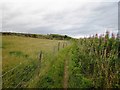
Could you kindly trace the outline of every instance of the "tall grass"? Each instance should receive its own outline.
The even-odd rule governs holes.
[[[97,33],[94,37],[85,38],[83,39],[79,39],[79,40],[75,42],[72,52],[72,56],[71,61],[72,65],[70,64],[72,67],[70,68],[72,72],[71,73],[71,78],[68,80],[70,80],[69,87],[91,87],[99,88],[97,87],[110,88],[120,88],[120,60],[119,55],[120,51],[118,50],[120,46],[119,38],[114,36],[114,34],[113,33],[111,38],[110,36],[109,38],[110,34],[109,32],[106,32],[106,34],[99,37],[98,37]]]
[[[106,32],[106,33],[107,34],[98,36],[98,34],[92,37],[87,38],[75,39],[70,42],[71,41],[52,40],[44,39],[30,38],[14,36],[1,36],[3,37],[2,50],[3,55],[2,58],[2,72],[4,76],[2,76],[3,82],[3,88],[16,88],[14,87],[21,88],[63,88],[64,80],[64,76],[65,60],[69,61],[68,62],[68,74],[67,79],[68,77],[68,88],[120,88],[120,46],[119,37],[109,33],[110,32]],[[39,52],[42,51],[42,53],[41,64],[39,61]],[[13,70],[9,72],[12,68]]]

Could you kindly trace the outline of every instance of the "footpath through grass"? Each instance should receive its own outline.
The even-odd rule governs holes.
[[[12,88],[65,88],[120,88],[120,63],[119,56],[120,58],[120,53],[118,49],[120,47],[120,43],[118,42],[118,38],[111,37],[110,39],[106,33],[105,37],[100,37],[99,39],[96,35],[96,37],[87,38],[76,40],[69,41],[59,40],[54,40],[31,38],[12,36],[3,36],[2,50],[3,56],[2,65],[2,69],[3,77],[2,75],[3,83],[3,88],[11,87]],[[39,61],[40,51],[42,51],[42,55],[40,60]]]

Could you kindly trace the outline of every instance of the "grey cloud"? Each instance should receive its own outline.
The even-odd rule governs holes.
[[[44,34],[48,34],[55,33],[54,29],[53,29],[50,27],[35,27],[37,28],[33,28],[29,30],[31,33],[37,33]]]
[[[112,31],[116,31],[115,29],[117,29],[117,18],[118,20],[117,13],[117,2],[105,3],[106,2],[100,3],[97,2],[97,3],[93,2],[95,3],[87,3],[81,6],[76,7],[78,8],[68,9],[65,8],[64,10],[60,11],[59,10],[54,12],[46,11],[46,8],[43,9],[38,7],[34,9],[30,10],[24,5],[22,8],[22,4],[19,8],[10,6],[12,5],[6,6],[8,5],[4,6],[3,25],[3,31],[7,31],[11,30],[19,32],[39,33],[46,34],[51,33],[66,34],[74,37],[79,36],[84,36],[97,33],[101,33],[105,32],[105,28],[110,28],[114,29]]]

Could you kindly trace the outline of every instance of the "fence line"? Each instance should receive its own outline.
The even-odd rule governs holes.
[[[8,73],[14,70],[21,65],[23,64],[21,62],[20,64],[9,70],[2,75],[0,77],[2,77],[6,75]],[[41,67],[42,53],[43,55],[42,51],[40,51],[39,56],[39,60],[40,64],[38,64],[38,67]],[[60,42],[58,42],[58,52],[60,49]],[[68,45],[67,44],[66,42],[64,43],[63,44],[63,48]],[[54,54],[55,52],[55,46],[54,48]]]
[[[27,61],[23,61],[22,64],[20,61],[19,65],[17,65],[13,68],[9,70],[2,75],[0,77],[2,77],[6,75],[8,73],[14,70],[25,62]]]
[[[38,56],[39,63],[38,64],[38,68],[41,68],[41,64],[42,56],[43,55],[42,50],[40,50],[39,57]],[[14,87],[16,88],[22,83],[24,79],[23,79]],[[19,77],[22,76],[21,74]],[[39,72],[38,73],[39,75]]]
[[[20,82],[14,87],[17,88],[23,81],[24,80],[27,78],[22,78],[22,80],[20,80]],[[23,71],[23,74],[20,74],[17,78],[21,77],[22,75],[26,75],[25,72],[27,71]],[[35,70],[37,67],[35,69],[30,71],[29,73]],[[8,79],[7,79],[8,81],[11,77]],[[29,75],[28,73],[27,75]]]
[[[55,52],[60,51],[61,48],[65,48],[67,45],[68,47],[67,42],[58,42],[56,47],[55,45],[53,48],[53,53],[57,53]]]
[[[6,75],[10,72],[14,70],[19,67],[19,66],[23,64],[24,63],[20,63],[20,64],[9,70],[2,75],[0,77],[2,77]],[[38,68],[41,67],[41,62],[43,53],[42,52],[41,50],[39,54],[39,59]],[[25,78],[24,78],[14,87],[16,88],[22,83]],[[25,74],[21,74],[21,75],[18,76],[20,77]],[[29,71],[32,72],[34,70]],[[11,79],[13,77],[8,78]],[[27,71],[22,71],[25,72]],[[12,76],[13,76],[13,75],[12,74]]]
[[[38,60],[38,68],[39,70],[37,72],[39,77],[39,75],[41,67],[41,63],[43,55],[42,49],[41,51],[40,49]]]
[[[39,56],[39,60],[41,63],[42,55],[42,51],[40,51]]]
[[[43,53],[41,49],[39,53],[38,59],[39,63],[38,61],[38,66],[34,69],[38,69],[36,68],[40,69],[41,67],[41,63],[43,55]],[[58,51],[60,50],[60,45],[63,49],[64,48],[67,46],[67,43],[65,42],[62,43],[58,42],[58,47],[55,47],[59,50]],[[8,73],[14,70],[18,67],[24,63],[21,63],[18,65],[6,72],[2,75],[0,77],[2,77],[6,75]],[[16,88],[22,83],[25,78],[24,78],[14,87]],[[55,54],[56,51],[54,46],[54,50],[53,48]],[[23,74],[18,76],[21,77],[23,75],[25,74]],[[37,71],[39,75],[39,71],[41,70]],[[29,71],[32,72],[34,70]],[[27,71],[22,71],[25,72]],[[9,77],[9,79],[10,79],[10,78]]]
[[[20,64],[9,70],[2,75],[0,77],[3,77],[4,76],[8,73],[14,70],[22,64],[20,62]]]
[[[58,42],[58,52],[60,49],[60,42]]]
[[[22,83],[24,79],[23,79],[14,87],[16,88]]]
[[[14,87],[17,88],[23,81],[23,80],[27,79],[25,78],[24,78]],[[30,71],[29,73],[37,69],[37,66],[35,69]],[[19,77],[23,75],[26,75],[24,74],[20,75]],[[24,72],[26,72],[25,70]],[[29,75],[29,74],[28,73],[28,75]]]

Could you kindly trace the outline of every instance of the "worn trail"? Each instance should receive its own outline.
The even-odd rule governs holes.
[[[68,87],[68,59],[66,57],[64,65],[64,79],[63,88],[67,89]]]

